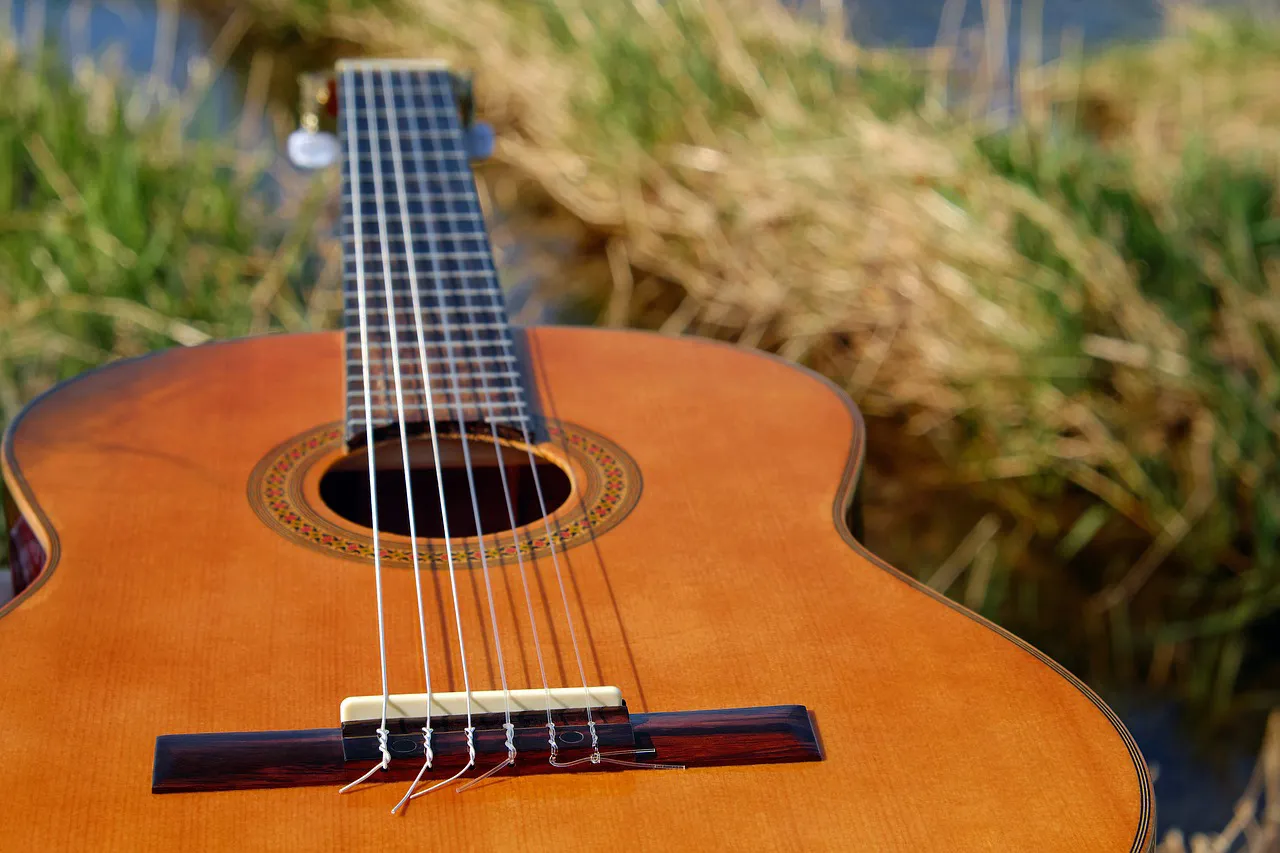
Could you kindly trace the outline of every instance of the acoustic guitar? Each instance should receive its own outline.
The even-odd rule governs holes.
[[[575,850],[1140,851],[1151,848],[1154,816],[1150,777],[1131,735],[1095,693],[1037,650],[884,564],[854,540],[850,508],[864,450],[864,425],[853,403],[829,382],[778,358],[725,344],[639,332],[512,325],[506,313],[467,151],[472,132],[462,78],[436,62],[345,61],[315,101],[333,107],[343,179],[344,331],[220,342],[119,362],[61,385],[31,403],[9,427],[2,447],[17,596],[0,610],[0,850]]]

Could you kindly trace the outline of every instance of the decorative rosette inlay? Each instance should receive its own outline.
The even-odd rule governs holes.
[[[254,469],[247,488],[255,513],[271,528],[310,547],[362,562],[372,561],[373,547],[371,532],[339,518],[322,506],[315,484],[322,472],[345,453],[341,424],[330,424],[302,433],[274,448]],[[634,461],[618,446],[599,435],[572,424],[548,424],[549,445],[569,463],[576,486],[565,507],[553,512],[551,528],[559,549],[571,548],[615,526],[634,506],[641,491],[641,479]],[[539,556],[549,551],[545,525],[539,521],[518,530],[485,535],[486,556],[491,560],[514,556],[518,547],[522,553]],[[408,537],[386,534],[380,537],[384,565],[412,566]],[[480,564],[476,538],[454,539],[455,565]],[[428,547],[419,549],[420,560],[442,568],[447,567],[441,540],[424,540]]]

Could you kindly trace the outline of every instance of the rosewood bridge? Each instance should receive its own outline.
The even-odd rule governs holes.
[[[616,687],[550,690],[533,690],[509,691],[517,759],[502,773],[516,775],[625,770],[625,765],[594,761],[586,709],[590,707],[600,753],[618,755],[637,765],[704,767],[816,761],[823,757],[814,719],[804,705],[786,705],[732,709],[631,714]],[[376,730],[381,724],[381,696],[344,699],[339,727],[305,730],[164,735],[157,738],[152,785],[153,794],[345,784],[381,762]],[[422,729],[429,713],[424,693],[390,696],[387,724],[391,764],[370,781],[409,781],[419,774],[424,756]],[[467,764],[465,693],[433,694],[430,709],[434,761],[422,779],[449,778]],[[471,697],[477,775],[507,758],[503,691],[472,692]],[[553,722],[557,746],[553,757],[548,734],[548,709]]]

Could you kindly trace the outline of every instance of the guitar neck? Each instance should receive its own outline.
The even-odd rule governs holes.
[[[378,431],[404,420],[408,426],[426,424],[431,416],[454,427],[483,422],[518,428],[528,425],[527,397],[467,150],[466,137],[449,71],[436,63],[350,62],[338,65],[339,138],[342,156],[346,432],[348,443],[364,442],[368,428]]]

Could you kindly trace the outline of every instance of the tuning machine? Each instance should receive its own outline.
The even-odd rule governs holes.
[[[299,128],[288,136],[287,147],[288,157],[295,166],[304,170],[315,170],[327,167],[336,161],[340,155],[338,139],[331,131],[322,128],[331,123],[336,114],[336,82],[331,75],[304,73],[299,76],[300,95],[299,104]]]
[[[468,73],[451,72],[450,76],[456,104],[465,134],[465,142],[469,159],[476,161],[488,159],[493,154],[495,146],[495,135],[492,127],[487,123],[475,121],[474,112],[475,106],[472,74]]]

